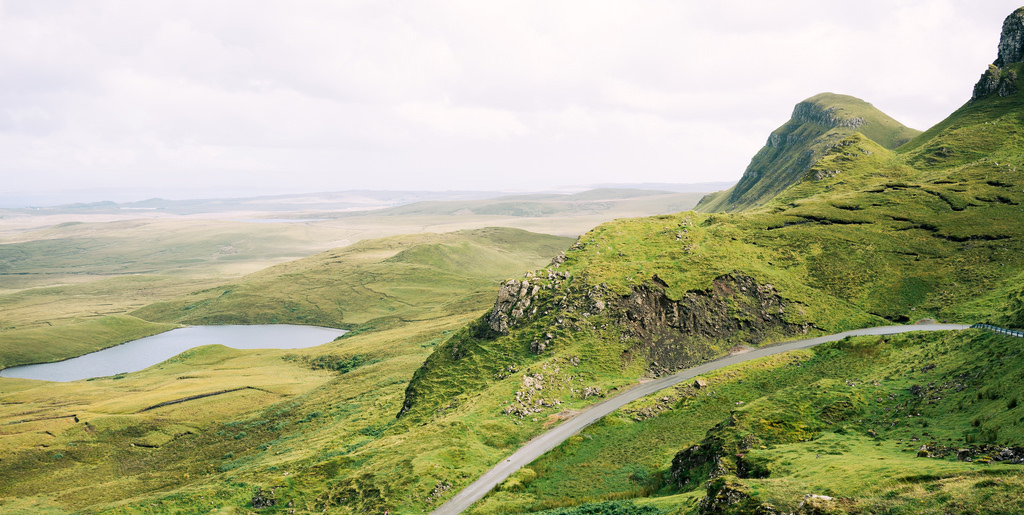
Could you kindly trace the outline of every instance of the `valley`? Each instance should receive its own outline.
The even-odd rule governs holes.
[[[241,350],[218,345],[197,347],[141,371],[67,383],[0,378],[0,512],[29,514],[437,513],[570,515],[1024,513],[1024,340],[971,324],[1024,328],[1024,109],[1016,78],[1024,65],[1023,7],[1006,19],[996,59],[958,110],[923,133],[906,127],[860,99],[825,92],[799,103],[732,189],[709,194],[605,188],[568,195],[433,199],[360,211],[318,209],[253,212],[153,201],[129,216],[109,204],[68,207],[62,214],[4,213],[0,258],[0,367],[59,360],[186,325],[295,324],[342,328],[349,332],[325,345],[304,348]],[[472,484],[489,473],[495,480],[476,490]]]

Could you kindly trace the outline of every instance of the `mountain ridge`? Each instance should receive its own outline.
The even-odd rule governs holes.
[[[838,143],[854,132],[860,132],[883,147],[891,150],[918,135],[920,131],[906,127],[868,103],[852,96],[822,92],[795,105],[790,120],[771,133],[765,145],[752,159],[739,182],[730,189],[705,196],[694,209],[705,212],[732,212],[758,207],[800,180],[807,171],[826,153]]]

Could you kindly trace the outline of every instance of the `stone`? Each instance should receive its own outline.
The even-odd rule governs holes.
[[[1018,90],[1017,82],[1018,78],[1016,71],[1010,66],[1024,61],[1024,7],[1013,12],[1004,20],[997,51],[997,58],[982,75],[973,90],[971,101],[979,99],[994,94],[1005,97],[1015,94]]]
[[[994,64],[999,67],[1003,67],[1010,64],[1024,61],[1024,8],[1019,8],[1009,15],[1004,21],[999,41],[997,58]]]
[[[271,507],[276,504],[276,499],[273,498],[273,492],[268,493],[259,488],[258,488],[251,500],[251,504],[253,508],[259,509]]]

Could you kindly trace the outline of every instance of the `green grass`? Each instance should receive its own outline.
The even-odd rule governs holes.
[[[763,205],[803,178],[804,174],[846,138],[857,133],[884,149],[895,149],[921,132],[908,128],[876,109],[870,104],[854,97],[823,92],[798,104],[794,111],[794,117],[773,132],[767,145],[755,155],[736,186],[703,199],[695,209],[705,212],[735,212]]]
[[[0,369],[18,365],[57,361],[108,347],[113,343],[118,344],[163,332],[179,326],[172,324],[147,322],[136,317],[121,315],[112,315],[90,320],[48,328],[15,329],[0,332]]]
[[[445,235],[425,234],[371,241],[273,268],[242,280],[232,288],[288,293],[307,302],[325,302],[307,287],[314,284],[336,301],[347,303],[342,313],[364,323],[346,337],[313,349],[244,351],[215,346],[196,348],[141,372],[67,384],[7,379],[0,381],[0,454],[0,502],[6,510],[32,497],[38,510],[120,513],[194,513],[229,503],[245,507],[260,486],[313,511],[338,481],[359,470],[369,454],[397,458],[379,449],[394,447],[395,421],[407,380],[439,341],[481,313],[488,305],[495,278],[543,264],[568,243],[567,239],[508,229],[485,229]],[[355,296],[345,287],[371,289],[393,293]],[[210,297],[210,311],[221,308],[223,290]],[[280,317],[294,316],[284,303],[275,305]],[[173,405],[167,402],[196,397]]]
[[[700,391],[686,384],[638,401],[585,430],[529,466],[531,481],[519,489],[495,492],[474,508],[473,513],[531,512],[540,509],[613,499],[637,499],[653,495],[674,499],[686,491],[703,495],[711,466],[690,468],[692,476],[673,476],[671,465],[675,454],[697,443],[706,449],[718,449],[724,466],[751,496],[748,508],[764,502],[792,511],[807,492],[841,498],[850,513],[902,510],[916,504],[939,510],[980,503],[992,492],[1005,497],[1024,481],[1020,465],[955,461],[955,457],[919,458],[916,450],[925,443],[961,448],[982,443],[1019,444],[1024,438],[1023,407],[1006,408],[1024,393],[1019,380],[1022,359],[1017,339],[973,331],[962,334],[861,337],[720,370],[704,378],[710,386]],[[748,477],[735,478],[741,461]],[[972,487],[983,480],[991,484],[987,490]],[[695,506],[674,506],[686,514]],[[980,442],[981,435],[991,435],[991,441]]]
[[[272,198],[251,202],[192,201],[168,202],[157,200],[140,203],[160,211],[124,211],[109,203],[65,209],[0,210],[0,332],[64,326],[62,336],[86,327],[83,322],[111,315],[125,315],[151,304],[178,299],[189,293],[215,288],[273,265],[365,240],[406,233],[449,232],[495,226],[518,227],[540,232],[575,236],[601,222],[625,216],[638,216],[693,207],[697,195],[635,190],[596,190],[575,195],[543,195],[530,201],[542,207],[545,216],[517,216],[525,213],[473,214],[472,209],[487,211],[499,204],[511,202],[513,198],[421,204],[396,209],[359,212],[317,212],[317,222],[261,224],[238,221],[268,215],[239,209],[271,209],[269,217],[303,217],[301,202],[285,214]],[[256,315],[257,308],[265,313],[280,313],[279,305],[263,304],[250,310],[250,319],[306,319],[306,323],[339,324],[335,306],[311,307],[302,293],[292,289],[296,301],[283,315]],[[508,274],[496,274],[494,266],[517,259],[515,249],[503,256],[490,254],[483,262],[498,280]],[[114,334],[89,349],[119,344],[136,333]],[[403,311],[401,302],[372,315],[378,318]],[[407,292],[382,292],[400,300],[416,293],[411,284]],[[434,292],[436,302],[441,290],[436,284],[416,286]],[[353,325],[352,315],[362,309],[350,310],[344,324]],[[404,270],[415,272],[415,265],[410,263]],[[356,296],[368,294],[357,287]],[[55,359],[55,355],[47,355],[39,360]]]
[[[739,344],[757,344],[896,321],[1020,321],[1024,261],[1020,140],[1021,108],[1019,96],[974,102],[922,139],[892,150],[901,133],[833,133],[832,145],[784,191],[755,210],[732,214],[687,213],[618,220],[586,232],[567,252],[563,263],[541,268],[566,240],[495,229],[453,234],[393,237],[329,251],[134,311],[139,318],[161,323],[286,322],[346,326],[352,334],[322,347],[284,352],[199,348],[145,371],[62,386],[17,380],[0,382],[0,502],[17,507],[102,513],[254,511],[253,500],[275,499],[266,512],[421,513],[434,508],[526,441],[574,412],[646,376],[711,358]],[[834,509],[857,513],[1019,509],[1020,466],[915,457],[922,442],[953,446],[1020,443],[1024,437],[1020,341],[971,330],[962,334],[857,338],[725,369],[705,377],[707,389],[684,385],[643,400],[589,428],[514,476],[472,511],[495,514],[541,510],[693,513],[708,494],[736,492],[735,513],[767,503],[792,512],[808,492],[837,497]],[[528,281],[529,305],[516,293],[519,310],[505,335],[487,324],[497,281],[511,277]],[[539,199],[504,199],[505,215],[530,214]],[[216,392],[220,394],[146,410],[166,402]],[[425,203],[409,210],[448,209]]]
[[[508,416],[531,434],[562,410],[587,404],[577,393],[586,385],[609,391],[651,372],[660,341],[698,355],[687,358],[698,362],[755,337],[773,341],[799,336],[783,328],[805,327],[812,333],[931,318],[946,321],[1019,321],[1024,224],[1020,208],[1024,181],[1012,169],[1024,164],[1015,141],[1022,126],[1018,97],[987,99],[958,114],[937,137],[949,146],[995,124],[1005,145],[990,145],[987,156],[968,161],[952,158],[945,167],[919,165],[930,145],[894,153],[862,135],[852,134],[826,153],[802,180],[757,210],[734,214],[683,213],[605,223],[579,238],[560,266],[541,270],[526,279],[540,288],[523,316],[505,335],[492,331],[481,318],[441,345],[414,376],[407,393],[408,424],[443,424],[459,413],[475,427],[493,423],[507,406],[518,406],[516,394],[548,403],[522,417]],[[571,463],[583,473],[576,484],[549,485],[541,463],[527,488],[542,492],[584,492],[574,497],[520,503],[515,491],[500,499],[495,510],[532,509],[650,493],[659,484],[644,481],[665,465],[616,438],[613,444]],[[868,398],[816,396],[813,389],[799,393],[806,399],[787,407],[793,418],[777,430],[813,438],[828,425],[805,410],[811,405],[864,406]],[[716,308],[701,308],[699,302],[722,277],[750,276],[758,287],[778,292],[784,310],[758,313],[748,296],[723,290]],[[663,292],[665,311],[653,313],[654,328],[647,339],[639,338],[628,303],[641,291]],[[658,326],[657,317],[672,318],[672,302],[693,318]],[[544,374],[543,393],[530,391],[522,376]],[[796,381],[835,394],[839,377],[828,382]],[[473,477],[485,468],[468,460],[457,475]],[[548,350],[534,355],[530,342],[546,341],[548,332],[554,336]],[[757,316],[771,315],[775,325],[762,332],[755,324]],[[728,327],[734,323],[740,328],[702,333],[704,327]],[[993,438],[993,426],[975,438]],[[571,440],[566,447],[586,444],[582,437]],[[606,308],[598,313],[594,299],[601,299]],[[620,431],[610,420],[606,435]],[[815,175],[816,170],[838,170],[833,174]],[[687,330],[706,336],[687,338]],[[620,459],[603,461],[604,452]],[[1002,437],[1020,443],[1020,435]],[[565,364],[579,356],[579,366]]]
[[[269,268],[230,284],[192,294],[169,302],[154,304],[134,312],[135,316],[154,321],[195,324],[256,323],[296,323],[356,329],[395,322],[437,317],[464,310],[467,304],[485,305],[493,294],[494,284],[525,263],[543,262],[566,247],[570,239],[511,229],[488,228],[454,233],[409,235],[366,241]]]

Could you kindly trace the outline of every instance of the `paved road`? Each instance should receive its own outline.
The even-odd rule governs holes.
[[[954,324],[925,324],[923,325],[889,326],[859,329],[820,337],[789,342],[758,348],[744,353],[732,355],[647,382],[637,384],[612,397],[590,406],[572,418],[531,440],[434,511],[430,515],[457,515],[483,497],[492,489],[516,471],[534,461],[545,453],[591,424],[628,403],[702,374],[727,366],[792,350],[803,349],[857,335],[884,335],[915,331],[967,330],[970,325]]]

